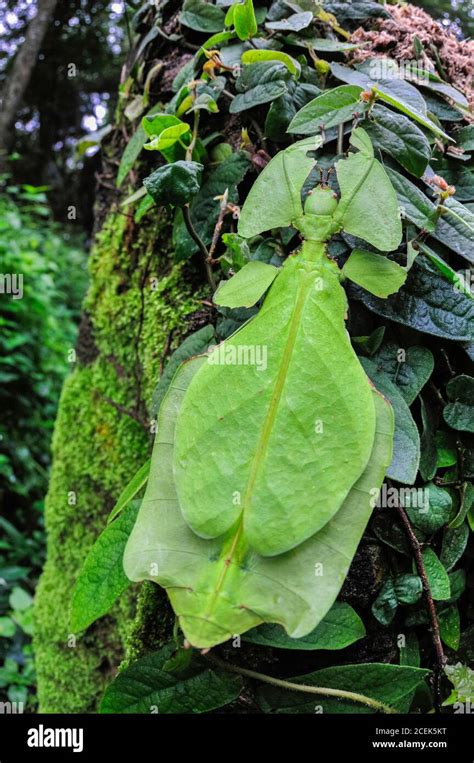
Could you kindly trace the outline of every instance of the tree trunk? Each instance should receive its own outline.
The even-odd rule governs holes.
[[[29,83],[37,58],[40,48],[57,4],[57,0],[39,0],[37,12],[29,24],[26,32],[25,39],[15,58],[13,65],[3,86],[0,113],[0,170],[6,166],[6,158],[13,141],[11,129],[24,93]]]

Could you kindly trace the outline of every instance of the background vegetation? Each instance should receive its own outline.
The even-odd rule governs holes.
[[[76,343],[81,304],[86,290],[86,257],[94,226],[94,199],[96,203],[95,230],[101,230],[90,267],[93,281],[87,299],[79,347],[84,368],[68,382],[71,396],[89,385],[95,392],[81,404],[97,410],[97,388],[113,402],[99,409],[97,421],[79,443],[83,453],[90,444],[97,462],[90,490],[99,489],[95,504],[85,488],[76,520],[88,527],[81,552],[56,586],[70,588],[108,510],[139,463],[150,439],[142,430],[153,387],[165,359],[183,337],[208,323],[210,309],[201,303],[203,280],[197,262],[176,265],[169,256],[166,265],[156,259],[157,241],[168,254],[169,220],[144,218],[140,235],[118,211],[115,178],[125,145],[139,121],[124,109],[143,88],[129,89],[124,75],[117,89],[123,62],[143,86],[144,72],[133,62],[137,41],[143,41],[150,29],[150,4],[68,0],[55,5],[15,119],[0,197],[0,228],[2,271],[24,273],[25,295],[22,301],[0,299],[0,644],[0,698],[28,702],[28,710],[35,709],[35,677],[32,656],[32,598],[45,555],[43,504],[51,461],[51,437],[62,381],[71,366],[69,353]],[[63,657],[68,628],[45,630],[44,619],[52,616],[45,592],[54,597],[54,579],[45,578],[39,608],[39,645],[44,709],[94,709],[121,657],[130,662],[168,641],[171,621],[160,595],[145,586],[140,593],[137,616],[126,605],[103,626],[95,655],[87,665],[95,677],[66,700],[63,695],[74,674],[84,672],[84,663],[59,677],[53,662]],[[369,635],[342,660],[376,661],[394,649],[393,635],[407,616],[420,639],[422,660],[429,658],[431,647],[426,614],[418,604],[417,582],[405,580],[408,588],[400,598],[388,584],[381,588],[381,571],[392,570],[391,582],[409,574],[402,541],[379,522],[362,549],[355,575],[347,581],[346,600],[362,613]],[[460,458],[465,478],[470,479],[470,436],[456,434],[442,422],[433,425],[439,481],[454,481],[452,506],[437,529],[433,545],[441,555],[447,526],[459,513]],[[462,620],[457,619],[456,598],[442,609],[448,646],[465,665],[472,661],[471,541],[450,569],[461,603]],[[0,87],[6,83],[37,7],[35,2],[8,0],[1,51]],[[468,357],[430,340],[426,343],[437,358],[430,396],[445,395],[445,385],[453,375],[469,372]],[[422,3],[432,15],[443,18],[459,38],[472,34],[473,16],[470,4]],[[162,302],[142,305],[143,283],[154,273],[163,277]],[[382,322],[363,309],[352,327],[352,335],[372,337]],[[301,657],[289,664],[275,651],[263,659],[284,673],[302,672],[310,667]],[[115,464],[114,474],[100,475],[104,446],[120,460],[128,447],[133,454],[128,465]],[[56,454],[65,452],[79,409],[66,416],[64,410]],[[160,52],[154,40],[143,58],[146,72],[173,48],[173,39]],[[142,377],[130,355],[136,338],[131,328],[140,322],[145,337],[139,360]],[[179,61],[166,80],[151,85],[152,98],[171,93],[171,80],[180,68]],[[118,128],[104,138],[102,160],[97,150],[96,130],[113,123],[117,105]],[[260,647],[247,647],[247,666],[262,666]],[[55,533],[51,518],[51,536],[59,549],[70,514]],[[189,54],[207,37],[188,30]],[[240,142],[240,124],[227,124],[225,137]],[[153,167],[156,155],[140,164],[140,178]],[[125,192],[139,188],[138,177],[131,173]],[[380,333],[363,350],[369,357]],[[94,314],[94,331],[88,332],[88,314]],[[116,390],[110,382],[112,365],[118,380]],[[76,455],[72,448],[64,463],[71,466]],[[83,648],[93,654],[93,634]],[[50,492],[50,505],[64,499]],[[468,186],[466,204],[472,204],[472,186]],[[255,701],[245,692],[242,707]],[[421,695],[419,708],[430,703]],[[417,410],[418,424],[422,427],[421,410]],[[236,316],[219,316],[221,323]],[[359,24],[346,21],[352,31]],[[77,472],[90,468],[85,461]],[[325,666],[325,656],[314,667]],[[437,409],[433,397],[428,406]]]

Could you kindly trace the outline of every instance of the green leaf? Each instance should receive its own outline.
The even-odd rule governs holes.
[[[474,230],[474,214],[459,202],[452,198],[445,201],[443,205],[445,212],[441,217],[436,218],[436,207],[425,194],[406,178],[388,167],[387,172],[394,187],[401,207],[406,217],[419,228],[427,231],[436,239],[470,261],[474,263],[474,254],[472,244],[472,238]]]
[[[457,463],[457,453],[453,433],[439,430],[435,435],[435,442],[437,455],[436,464],[437,468],[443,468],[453,466]]]
[[[420,456],[420,446],[418,430],[407,405],[399,389],[391,380],[388,374],[383,371],[376,362],[367,358],[360,358],[360,362],[375,386],[390,402],[393,408],[395,417],[395,431],[393,457],[387,475],[396,481],[411,485],[415,482]]]
[[[308,27],[311,23],[313,19],[313,13],[310,11],[305,11],[292,14],[286,18],[276,21],[265,22],[266,29],[273,31],[282,31],[297,32]]]
[[[21,611],[29,609],[33,603],[33,599],[31,595],[26,591],[19,586],[15,586],[12,591],[9,597],[9,603],[10,607],[14,610]]]
[[[117,174],[116,185],[119,188],[134,165],[147,139],[147,135],[141,123],[128,142],[123,152]],[[144,118],[151,115],[159,109],[159,105],[155,105]]]
[[[376,599],[373,603],[371,609],[373,615],[382,625],[387,626],[392,622],[398,607],[398,599],[392,578],[390,576],[384,583]]]
[[[204,540],[191,531],[184,520],[176,495],[172,473],[174,428],[186,389],[205,360],[197,359],[182,366],[172,383],[160,409],[151,476],[141,510],[124,555],[124,567],[131,580],[151,579],[165,587],[188,640],[193,644],[205,647],[224,641],[265,621],[281,623],[292,638],[303,637],[313,630],[326,614],[335,600],[372,510],[372,490],[380,485],[391,454],[391,412],[385,401],[374,392],[378,421],[372,456],[365,471],[334,518],[318,533],[296,549],[274,558],[263,558],[239,541],[235,563],[228,567],[229,544],[235,544],[234,532],[214,540]],[[231,577],[221,577],[224,569],[230,569]],[[214,593],[217,584],[222,593],[216,598]]]
[[[230,7],[233,11],[233,23],[236,32],[240,40],[248,40],[257,34],[257,23],[252,0],[245,0],[241,3],[235,3]]]
[[[86,629],[95,621],[107,613],[116,600],[129,585],[129,581],[124,572],[122,564],[123,553],[137,516],[140,501],[132,501],[123,510],[119,517],[106,527],[90,550],[82,567],[72,593],[71,627],[73,631],[78,632]]]
[[[459,649],[461,635],[460,626],[460,615],[458,606],[455,604],[442,611],[438,614],[438,618],[441,638],[445,645],[456,651]]]
[[[147,150],[158,150],[162,152],[165,157],[168,152],[168,150],[174,146],[180,139],[183,135],[190,133],[190,127],[187,123],[180,122],[180,123],[169,127],[162,130],[159,136],[154,137],[150,142],[145,144],[144,147]]]
[[[462,148],[466,151],[474,151],[474,125],[469,125],[462,128],[457,135],[457,145]]]
[[[431,405],[426,405],[422,396],[419,396],[422,422],[422,434],[420,440],[420,448],[421,450],[419,471],[423,480],[427,481],[432,480],[435,475],[438,466],[437,461],[437,450],[435,440],[435,429],[437,422],[437,416]]]
[[[460,375],[450,380],[446,388],[447,396],[450,402],[444,407],[443,414],[446,423],[454,429],[461,431],[474,432],[474,378],[467,375]]]
[[[239,307],[251,307],[258,301],[267,290],[278,274],[279,269],[271,265],[258,261],[250,261],[228,281],[221,282],[213,298],[215,304],[232,308]]]
[[[399,290],[407,278],[407,272],[395,262],[381,255],[361,249],[354,249],[343,267],[343,275],[376,296],[385,298]]]
[[[284,52],[271,49],[252,49],[244,51],[241,60],[245,70],[250,64],[261,63],[272,64],[279,63],[285,66],[290,74],[300,77],[301,67],[298,61],[291,56]],[[262,67],[257,69],[255,67],[250,74],[253,81],[257,81],[258,75],[266,71],[271,71],[271,69],[266,69]]]
[[[339,160],[336,164],[336,171],[341,193],[341,199],[334,218],[342,223],[344,230],[348,233],[361,238],[382,251],[395,250],[401,242],[402,234],[402,226],[399,218],[397,196],[384,167],[374,158],[372,145],[366,132],[360,127],[352,131],[350,139],[351,144],[359,149],[358,153],[352,153],[346,160]]]
[[[114,507],[109,514],[107,521],[108,524],[114,520],[123,509],[124,509],[143,487],[147,481],[150,469],[151,459],[147,459],[147,461],[142,465],[121,493]]]
[[[16,631],[16,625],[13,620],[9,617],[4,616],[0,616],[0,638],[6,638],[8,639],[13,637]]]
[[[237,699],[242,689],[241,678],[229,672],[210,667],[204,660],[195,658],[188,667],[181,670],[174,670],[172,658],[174,645],[167,645],[158,651],[139,660],[122,672],[118,676],[106,689],[100,708],[100,713],[134,713],[155,714],[205,713],[224,706]]]
[[[433,232],[437,224],[435,212],[435,206],[425,194],[421,190],[402,175],[391,168],[387,168],[388,174],[396,191],[399,202],[404,216],[418,227],[430,232]]]
[[[399,347],[395,342],[391,341],[383,344],[374,356],[374,360],[390,377],[392,382],[397,385],[408,405],[412,404],[421,390],[430,378],[434,368],[434,357],[428,348],[420,346],[413,346],[406,349]]]
[[[422,557],[425,570],[434,601],[441,601],[449,599],[451,595],[451,588],[448,575],[444,567],[435,553],[431,548],[425,548],[422,553]]]
[[[276,142],[287,143],[291,140],[286,130],[298,110],[320,93],[320,89],[314,85],[307,83],[303,83],[290,81],[287,85],[288,91],[275,100],[271,105],[266,118],[264,130],[266,136]]]
[[[276,154],[257,178],[250,191],[242,208],[238,226],[238,233],[244,237],[249,238],[272,228],[291,226],[302,214],[301,190],[306,179],[315,163],[313,158],[307,157],[307,152],[320,146],[323,140],[319,137],[305,139]],[[272,204],[268,205],[268,198],[272,198]]]
[[[451,571],[455,565],[459,560],[464,552],[469,538],[469,528],[466,522],[456,527],[451,528],[447,528],[443,536],[442,549],[441,548],[440,560],[447,571]]]
[[[426,534],[433,534],[442,527],[447,524],[450,518],[452,509],[452,500],[448,491],[435,485],[434,483],[430,483],[423,488],[427,499],[422,505],[411,506],[410,501],[404,503],[407,513],[413,525]]]
[[[474,500],[474,485],[470,482],[464,482],[461,488],[460,497],[461,500],[459,510],[455,517],[451,521],[449,525],[450,528],[460,528],[463,524],[466,516],[472,507]],[[457,454],[455,450],[454,463],[457,461]]]
[[[327,130],[344,122],[353,120],[353,116],[356,111],[360,113],[366,109],[365,105],[359,98],[362,91],[361,87],[350,85],[343,85],[334,89],[322,93],[303,107],[292,120],[288,128],[288,133],[307,134],[315,134],[322,128]]]
[[[220,32],[224,29],[225,13],[221,8],[203,0],[185,0],[182,11],[180,15],[180,23],[196,31],[211,33],[216,32]]]
[[[181,207],[191,200],[200,190],[203,165],[196,162],[180,160],[160,168],[144,179],[143,183],[155,203],[162,205],[169,204]]]
[[[359,44],[324,38],[305,38],[293,36],[291,38],[291,43],[295,45],[298,44],[304,47],[308,47],[318,52],[329,53],[334,53],[351,51],[361,47]]]
[[[382,702],[400,712],[408,712],[414,691],[423,681],[430,671],[417,668],[389,664],[365,663],[366,664],[347,665],[325,668],[318,671],[286,680],[307,685],[352,691]],[[263,686],[258,689],[257,700],[264,712],[283,713],[314,713],[316,704],[325,713],[374,713],[374,709],[349,700],[322,696],[318,697],[268,686]]]
[[[465,702],[474,703],[474,670],[466,666],[459,662],[455,665],[446,665],[444,669],[446,675],[454,688],[449,698],[443,704],[443,706],[448,706],[460,701]]]
[[[446,200],[443,204],[443,213],[432,236],[450,248],[456,253],[468,260],[469,262],[474,263],[474,249],[472,245],[474,237],[474,213],[456,199],[451,197]]]
[[[394,583],[394,589],[397,599],[400,604],[411,605],[416,603],[421,598],[423,591],[423,586],[420,577],[417,575],[406,573],[408,574],[401,574],[396,576]]]
[[[235,83],[238,93],[232,101],[229,109],[230,113],[237,113],[274,100],[287,91],[287,81],[292,76],[284,64],[264,61],[260,63],[249,64],[243,67],[242,73]]]
[[[383,150],[395,158],[404,168],[417,177],[421,177],[425,170],[431,157],[431,150],[429,142],[422,131],[408,118],[402,114],[398,114],[382,106],[376,105],[372,111],[370,120],[365,120],[364,126],[375,148]]]
[[[418,639],[416,633],[410,630],[405,639],[405,644],[400,646],[400,665],[404,666],[419,667],[420,663],[420,652]]]
[[[201,239],[206,245],[210,244],[220,212],[220,203],[216,196],[222,196],[228,188],[228,202],[233,203],[238,203],[238,194],[237,187],[244,177],[250,166],[249,158],[245,153],[240,151],[234,153],[215,167],[204,182],[199,192],[192,200],[190,204],[190,213],[194,227]],[[179,261],[190,258],[198,249],[196,244],[189,234],[184,224],[181,211],[179,209],[174,221],[173,236],[173,242],[176,260]]]
[[[289,637],[280,625],[265,624],[249,631],[243,637],[245,641],[266,646],[296,650],[336,650],[343,649],[362,638],[366,635],[365,627],[361,619],[350,605],[340,602],[335,602],[330,610],[314,630],[302,638],[296,639]]]
[[[192,381],[177,422],[174,474],[182,512],[191,529],[202,537],[215,538],[229,531],[240,518],[247,541],[259,554],[271,556],[289,550],[319,530],[337,511],[349,489],[362,472],[372,449],[375,415],[370,387],[350,344],[344,324],[346,302],[337,269],[323,259],[300,264],[300,256],[286,259],[259,313],[232,337],[215,349]],[[335,481],[333,452],[342,436],[345,444],[345,463],[343,471]],[[291,442],[302,468],[292,465],[292,479],[288,479],[287,455],[281,451],[282,439]],[[261,356],[252,358],[237,355],[241,348],[260,348]],[[307,416],[306,391],[311,386],[315,418]],[[318,483],[318,494],[314,496],[313,485]],[[253,423],[243,429],[241,421]],[[230,398],[228,392],[231,387],[236,391]]]
[[[337,63],[331,63],[331,71],[336,78],[348,83],[358,85],[365,89],[374,90],[380,100],[384,101],[437,135],[450,141],[452,140],[442,129],[426,116],[426,104],[423,97],[415,87],[401,78],[394,77],[387,79],[377,78],[377,72],[371,77],[370,62],[366,62],[368,69],[364,72],[364,64],[352,69]]]
[[[215,333],[213,325],[206,325],[186,338],[176,350],[172,354],[168,361],[163,373],[153,393],[151,409],[154,416],[157,412],[174,375],[181,364],[191,358],[206,352],[211,344],[215,343]]]
[[[381,300],[362,290],[353,290],[352,294],[359,299],[373,312],[395,322],[425,333],[446,339],[471,342],[474,340],[474,301],[458,289],[454,289],[452,284],[440,275],[439,271],[425,256],[419,255],[410,271],[407,281],[397,294],[385,300]]]

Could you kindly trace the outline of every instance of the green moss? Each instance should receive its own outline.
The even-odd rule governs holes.
[[[151,444],[150,432],[135,419],[144,415],[159,375],[160,363],[170,332],[183,331],[184,316],[200,306],[183,278],[181,266],[173,266],[169,250],[170,228],[162,219],[136,229],[124,215],[111,215],[100,233],[90,261],[91,285],[84,304],[90,317],[96,351],[92,364],[84,365],[78,363],[64,385],[53,440],[53,465],[45,512],[48,540],[47,562],[37,591],[35,646],[40,710],[44,712],[84,712],[96,710],[104,687],[123,660],[127,644],[131,655],[139,652],[144,620],[149,623],[153,596],[146,587],[141,591],[138,616],[134,623],[137,588],[129,589],[107,617],[95,624],[84,634],[70,634],[69,615],[71,590],[85,556],[103,527],[106,517],[121,490],[148,455]],[[150,638],[158,643],[169,630],[169,615],[162,601],[163,618],[156,626]]]

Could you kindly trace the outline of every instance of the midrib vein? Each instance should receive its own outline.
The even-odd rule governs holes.
[[[270,437],[277,413],[278,407],[282,394],[291,357],[293,353],[299,323],[307,294],[314,281],[309,275],[303,274],[306,278],[299,287],[291,319],[289,331],[275,385],[267,412],[263,423],[253,459],[250,468],[250,472],[245,491],[242,509],[237,526],[228,551],[224,548],[218,561],[224,564],[209,602],[209,606],[205,618],[209,618],[212,613],[217,597],[222,589],[229,568],[232,562],[242,534],[245,511],[249,508],[259,469],[266,455]]]

